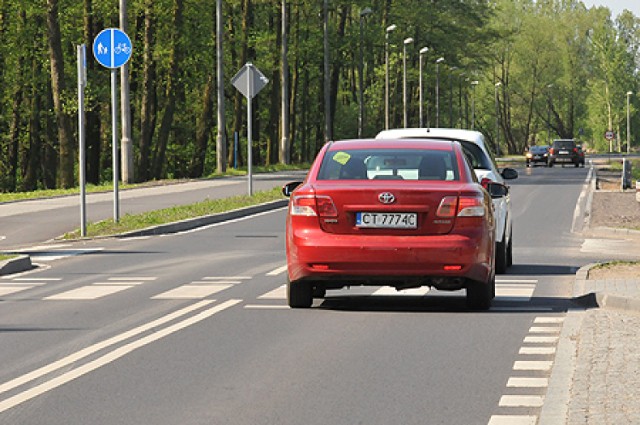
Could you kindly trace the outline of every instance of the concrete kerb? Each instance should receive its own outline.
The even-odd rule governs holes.
[[[108,237],[126,238],[131,237],[149,236],[181,232],[205,226],[235,219],[276,209],[287,207],[289,199],[282,199],[242,208],[226,212],[197,217],[176,222],[159,225],[120,234]],[[21,256],[0,262],[0,275],[7,275],[26,271],[33,268],[29,255],[19,255]]]
[[[20,255],[13,258],[6,260],[0,262],[0,275],[7,275],[21,272],[29,270],[33,268],[30,257],[29,255]]]

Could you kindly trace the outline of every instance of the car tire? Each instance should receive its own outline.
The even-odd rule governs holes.
[[[466,303],[468,308],[472,310],[488,310],[491,306],[492,300],[495,295],[495,275],[492,273],[490,280],[486,283],[477,282],[473,281],[468,284],[466,288]]]
[[[513,238],[512,233],[507,246],[507,267],[511,267],[513,264],[513,247],[512,242]]]
[[[548,166],[549,168],[553,167],[554,163],[551,161],[548,162]]]
[[[503,274],[506,272],[508,260],[507,244],[505,240],[506,238],[506,230],[502,241],[496,243],[495,262],[495,270],[497,274]]]
[[[575,163],[575,168],[578,168],[580,164],[581,163]]]
[[[312,285],[308,282],[303,282],[301,281],[295,282],[287,281],[287,299],[289,307],[294,308],[307,308],[311,307],[313,300],[313,289]]]

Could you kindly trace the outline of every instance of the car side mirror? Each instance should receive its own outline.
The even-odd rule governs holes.
[[[488,192],[492,198],[499,198],[507,196],[509,191],[507,186],[500,183],[493,182],[487,182],[485,187]]]
[[[511,168],[504,168],[501,172],[502,177],[506,180],[516,179],[518,177],[518,173],[515,169]]]
[[[293,181],[295,182],[290,182],[286,184],[282,187],[282,194],[287,197],[289,197],[294,190],[300,185],[302,184],[302,181]]]

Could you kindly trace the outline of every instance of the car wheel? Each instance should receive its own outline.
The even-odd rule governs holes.
[[[531,164],[528,160],[526,163],[526,167],[531,167]]]
[[[505,234],[502,241],[496,243],[495,265],[495,269],[496,273],[501,274],[505,273],[508,266],[507,264],[508,260],[506,239],[506,234]]]
[[[287,281],[287,299],[289,307],[294,308],[307,308],[311,307],[313,300],[313,290],[312,286],[309,282],[305,282],[301,281],[295,282]]]
[[[575,168],[578,168],[580,164],[581,163],[575,163]]]
[[[512,233],[507,246],[507,267],[511,267],[513,264],[513,257],[512,250],[513,252],[512,241],[513,237],[512,235]]]
[[[484,283],[473,281],[469,282],[466,288],[466,302],[469,309],[476,310],[488,310],[491,306],[491,302],[495,292],[495,277],[493,274],[488,283]]]
[[[548,161],[548,166],[549,168],[553,167],[554,163],[550,161],[549,163]]]

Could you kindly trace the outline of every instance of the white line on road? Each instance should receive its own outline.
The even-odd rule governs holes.
[[[515,361],[513,368],[515,370],[541,371],[550,371],[553,365],[553,361]]]
[[[543,405],[544,397],[537,395],[503,395],[499,402],[499,407],[542,407]]]
[[[62,374],[34,387],[17,394],[0,402],[0,413],[34,398],[110,363],[138,349],[212,316],[241,302],[237,299],[233,299],[200,312],[191,317],[150,334],[111,351],[94,360]],[[79,353],[83,353],[80,358],[85,357],[92,353],[84,352],[101,344],[96,344],[41,369],[25,376],[31,375],[42,370],[46,370],[36,376],[31,377],[25,381],[7,388],[7,384],[13,383],[22,377],[0,386],[2,392],[67,365],[76,361]],[[131,333],[143,327],[152,328],[158,325],[150,325],[159,321],[168,322],[165,317],[110,339],[108,345],[114,344],[117,338],[125,339],[134,335]],[[95,348],[93,352],[105,347]],[[186,314],[183,309],[180,315]],[[202,302],[194,305],[202,306]],[[57,366],[49,370],[53,365]]]
[[[544,388],[548,387],[549,382],[549,378],[538,378],[516,377],[512,377],[508,379],[507,387],[518,388]]]
[[[134,286],[128,285],[92,286],[86,286],[78,288],[43,298],[45,300],[93,300],[117,293],[133,287]]]
[[[269,276],[275,276],[280,274],[286,271],[287,269],[287,265],[284,265],[267,273],[266,275]]]
[[[523,415],[493,415],[490,419],[488,425],[536,425],[537,421],[537,416]]]
[[[219,285],[211,284],[203,286],[187,284],[170,290],[152,297],[152,299],[201,299],[232,287],[234,285]]]

